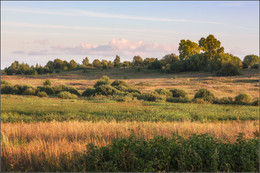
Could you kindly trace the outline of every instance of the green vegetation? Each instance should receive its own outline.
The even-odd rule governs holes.
[[[235,97],[235,103],[238,104],[245,105],[250,104],[252,99],[250,95],[246,93],[242,93],[244,94],[241,94]]]
[[[72,94],[69,92],[65,91],[61,91],[60,93],[59,91],[58,97],[64,99],[74,99],[78,98],[77,95],[73,94]]]
[[[212,103],[215,101],[215,97],[213,93],[210,91],[206,89],[201,89],[195,94],[194,99],[202,99],[207,102]]]
[[[102,97],[99,99],[79,99],[75,100],[51,98],[45,99],[33,96],[2,95],[1,102],[1,122],[20,122],[22,121],[27,122],[50,121],[54,120],[58,121],[75,120],[85,120],[94,122],[103,120],[106,121],[151,121],[155,122],[160,121],[183,121],[187,120],[194,121],[208,121],[237,120],[238,118],[241,120],[259,120],[259,110],[257,106],[229,105],[200,104],[184,103],[151,102],[141,102],[143,101],[123,103],[113,101],[111,98]]]

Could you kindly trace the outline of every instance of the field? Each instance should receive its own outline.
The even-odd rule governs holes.
[[[221,150],[227,146],[227,156],[239,158],[228,166],[223,166],[220,162],[221,158],[216,158],[216,167],[211,165],[205,167],[201,166],[191,168],[178,164],[178,170],[185,171],[258,171],[259,160],[253,151],[258,151],[257,144],[259,133],[259,107],[248,105],[228,105],[184,103],[152,102],[138,100],[130,102],[117,102],[104,97],[93,99],[82,98],[76,99],[62,99],[54,97],[42,98],[35,96],[1,95],[1,161],[2,171],[102,171],[106,170],[115,171],[138,170],[144,167],[132,168],[124,167],[117,161],[105,162],[100,155],[91,155],[95,153],[103,153],[104,158],[106,152],[124,152],[113,150],[113,145],[124,146],[130,146],[129,150],[121,154],[126,154],[125,158],[131,158],[132,147],[131,137],[137,140],[143,139],[151,142],[151,146],[155,146],[157,140],[172,143],[179,145],[179,141],[171,138],[176,134],[184,138],[180,145],[186,146],[188,141],[197,152],[194,141],[199,139],[204,140],[205,145],[213,145],[212,139],[206,136],[198,137],[191,137],[195,134],[200,135],[207,133],[213,138],[222,141],[217,144],[212,155],[204,149],[201,156],[199,150],[194,156],[194,160],[202,159],[200,164],[204,165],[203,154],[206,154],[209,158],[222,157],[221,153],[213,154],[217,150]],[[209,73],[187,73],[165,74],[158,71],[143,69],[139,72],[135,68],[117,69],[103,70],[89,69],[85,71],[73,71],[56,74],[33,76],[4,76],[0,78],[15,84],[23,84],[39,86],[47,79],[51,80],[53,85],[65,84],[77,88],[81,93],[88,87],[92,87],[99,78],[106,75],[112,79],[122,79],[142,92],[148,92],[160,88],[172,89],[179,88],[186,90],[191,98],[200,88],[206,88],[210,90],[219,98],[228,96],[232,97],[245,92],[250,94],[253,99],[259,98],[259,73],[255,70],[244,70],[242,75],[233,77],[216,77]],[[158,163],[152,162],[147,171],[175,170],[168,165],[162,167],[164,154]],[[181,151],[193,159],[193,154],[190,150],[186,151]],[[98,148],[92,150],[86,146],[92,143]],[[253,153],[246,155],[239,155],[249,150]],[[242,145],[237,138],[243,134]],[[89,158],[96,159],[95,163],[90,162]],[[161,136],[168,139],[156,139]],[[238,168],[237,164],[244,165]],[[101,147],[109,147],[101,149],[97,150]],[[209,170],[210,166],[215,169]],[[236,151],[238,155],[233,155]],[[126,163],[131,165],[130,161]],[[95,166],[100,167],[98,170]]]

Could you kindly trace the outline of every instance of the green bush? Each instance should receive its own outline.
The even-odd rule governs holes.
[[[1,81],[1,85],[13,85],[11,83],[5,80],[0,80]]]
[[[189,103],[192,101],[187,97],[167,97],[166,101],[168,102],[183,103]]]
[[[30,86],[24,85],[15,85],[13,90],[13,94],[20,95],[22,95],[25,91],[26,89],[30,88]]]
[[[251,68],[255,69],[259,69],[259,64],[254,64]]]
[[[77,89],[74,89],[76,88],[66,86],[66,87],[63,88],[62,91],[66,91],[71,93],[72,94],[79,96],[80,96],[80,94]]]
[[[159,136],[149,140],[132,136],[128,138],[123,138],[115,139],[109,144],[107,146],[99,147],[91,143],[88,145],[83,157],[84,170],[87,172],[259,172],[259,139],[244,139],[241,135],[237,137],[236,141],[232,143],[223,142],[218,139],[213,137],[208,134],[195,134],[188,138],[185,138],[178,135],[175,135],[171,137],[165,137]]]
[[[1,94],[13,94],[14,90],[14,86],[10,85],[6,84],[8,85],[3,85],[2,83],[1,88]]]
[[[195,98],[194,100],[193,98],[193,103],[202,104],[204,104],[208,102],[206,101],[202,98]]]
[[[23,95],[36,95],[37,91],[37,89],[32,87],[29,88],[28,88],[24,91]]]
[[[37,96],[40,97],[48,97],[47,93],[43,91],[41,91],[37,93]]]
[[[62,92],[58,93],[58,97],[64,99],[74,99],[78,98],[78,96],[74,94],[69,93],[71,92],[64,91],[60,91]]]
[[[259,106],[259,98],[257,98],[253,103],[252,101],[252,105],[255,106]]]
[[[139,100],[150,101],[161,101],[166,100],[166,96],[160,95],[157,93],[145,93],[137,95],[137,99]]]
[[[51,81],[49,79],[45,80],[46,81],[42,84],[45,86],[51,86]]]
[[[240,69],[238,66],[230,62],[226,63],[224,63],[221,67],[221,69],[215,74],[218,76],[234,76],[239,75],[241,74]]]
[[[132,96],[134,95],[129,94],[125,95],[121,94],[117,94],[113,95],[113,100],[114,100],[118,102],[131,102],[136,101],[136,98]]]
[[[94,88],[87,88],[82,94],[82,96],[87,97],[94,96],[96,91],[95,90]]]
[[[55,92],[53,88],[49,86],[46,86],[42,87],[41,86],[37,87],[38,91],[43,92],[44,92],[48,95],[53,95]]]
[[[214,102],[215,98],[214,94],[210,91],[206,89],[201,89],[195,94],[194,99],[200,98],[207,102],[212,103]]]
[[[224,97],[216,101],[217,104],[233,104],[234,102],[232,97]]]
[[[105,76],[102,77],[102,78],[95,83],[94,88],[96,88],[102,85],[110,85],[111,82],[110,81],[109,77]]]
[[[62,91],[64,91],[62,90],[68,86],[65,85],[56,85],[58,86],[54,86],[53,89],[55,94],[57,94]]]
[[[235,103],[238,104],[242,105],[246,105],[250,104],[252,99],[250,95],[246,93],[242,93],[244,94],[239,94],[239,95],[235,97]]]
[[[118,90],[113,87],[109,85],[100,85],[102,86],[98,86],[95,91],[96,91],[96,94],[101,95],[105,95],[106,96],[115,94],[117,91]]]
[[[172,94],[169,90],[162,88],[158,89],[157,89],[154,91],[160,95],[171,96],[172,96]]]
[[[116,81],[112,82],[111,86],[116,87],[117,86],[121,86],[130,87],[130,85],[124,81],[122,80],[114,80]]]
[[[185,91],[181,89],[174,89],[169,91],[171,92],[173,97],[182,97],[183,98],[188,97],[188,93]]]

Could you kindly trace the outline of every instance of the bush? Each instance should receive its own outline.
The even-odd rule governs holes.
[[[168,102],[183,103],[189,103],[192,101],[187,97],[167,97],[166,101]]]
[[[37,93],[37,96],[40,97],[48,97],[47,93],[43,91],[41,91]]]
[[[246,93],[242,93],[244,94],[241,94],[235,97],[235,103],[238,104],[243,105],[247,105],[251,103],[251,99],[252,100],[250,95]]]
[[[74,95],[80,96],[80,94],[77,89],[73,88],[74,87],[69,87],[65,86],[62,90],[62,91],[66,91],[71,93],[72,94],[76,94]]]
[[[44,92],[48,95],[53,95],[55,93],[53,88],[49,86],[46,86],[42,87],[41,86],[37,87],[38,89],[38,91],[43,92]]]
[[[20,95],[22,95],[25,91],[26,89],[30,88],[30,86],[24,85],[15,85],[13,90],[13,94]]]
[[[140,91],[139,91],[135,88],[132,87],[124,81],[120,80],[116,80],[110,85],[112,86],[118,90],[123,92],[132,93],[137,92],[135,93],[140,93]]]
[[[96,94],[101,95],[105,95],[106,96],[115,94],[117,91],[118,90],[113,87],[109,85],[100,85],[102,86],[98,86],[96,89]]]
[[[0,80],[1,81],[1,85],[11,85],[11,83],[5,80]]]
[[[202,98],[196,98],[192,100],[194,101],[192,102],[199,104],[204,104],[208,102],[206,101]]]
[[[109,77],[105,76],[102,77],[102,78],[95,83],[94,88],[96,88],[102,85],[110,85],[111,82],[110,81]]]
[[[214,102],[215,98],[214,94],[210,91],[206,89],[201,89],[195,94],[194,99],[200,98],[207,102],[212,103]]]
[[[94,96],[96,91],[95,90],[94,88],[87,88],[82,94],[82,96],[87,97]]]
[[[215,74],[218,76],[234,76],[239,75],[241,74],[240,70],[238,66],[233,64],[234,63],[229,62],[227,63],[226,63],[222,65],[220,70]]]
[[[185,91],[181,89],[174,89],[169,91],[171,92],[173,97],[182,97],[183,98],[188,97],[188,93]]]
[[[255,69],[259,69],[259,64],[254,64],[251,68]]]
[[[259,98],[257,98],[253,103],[252,101],[252,105],[255,106],[259,106]]]
[[[144,94],[140,94],[137,96],[138,100],[153,101],[162,101],[166,99],[166,97],[158,94],[159,93],[142,93]]]
[[[117,101],[118,102],[131,102],[136,101],[136,98],[132,96],[134,95],[129,94],[125,95],[120,94],[117,94],[113,95],[113,100]]]
[[[217,104],[233,104],[234,102],[232,97],[224,97],[216,101]]]
[[[14,86],[10,85],[1,85],[1,94],[13,94],[14,90]]]
[[[110,85],[114,87],[117,86],[121,86],[130,87],[129,84],[122,80],[116,80]]]
[[[24,92],[23,94],[26,95],[36,95],[37,91],[37,89],[35,88],[29,87],[31,88],[27,88]]]
[[[157,89],[154,91],[160,95],[171,96],[172,96],[172,93],[168,90],[163,88],[161,89]]]
[[[51,81],[50,80],[46,80],[43,84],[45,86],[51,86]]]
[[[64,99],[74,99],[78,98],[78,96],[74,94],[69,93],[71,92],[64,91],[60,91],[62,92],[58,93],[58,97]]]
[[[58,85],[54,87],[53,86],[54,93],[57,94],[62,91],[64,91],[62,90],[68,86],[64,85]]]

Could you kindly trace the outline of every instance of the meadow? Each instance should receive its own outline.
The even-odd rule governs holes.
[[[106,97],[69,99],[62,99],[55,97],[41,98],[36,96],[14,95],[1,95],[1,171],[8,171],[113,171],[232,171],[258,171],[259,158],[257,157],[259,152],[258,144],[259,130],[259,107],[248,105],[219,104],[171,103],[163,101],[155,102],[136,100],[129,102],[117,102]],[[228,96],[233,97],[244,92],[249,93],[253,99],[259,98],[259,73],[252,69],[245,70],[242,75],[231,77],[216,77],[208,73],[185,73],[168,74],[153,70],[143,69],[139,72],[134,68],[101,70],[91,69],[85,71],[73,71],[56,74],[32,76],[15,75],[11,76],[2,75],[1,79],[16,84],[29,84],[35,86],[41,86],[46,79],[50,79],[53,86],[63,84],[74,87],[82,93],[85,89],[94,85],[97,79],[105,75],[109,76],[111,80],[122,79],[142,92],[148,92],[160,88],[172,89],[177,88],[185,89],[191,98],[200,88],[206,88],[212,91],[219,98]],[[113,154],[119,155],[117,160],[112,159]],[[155,158],[155,160],[150,160],[146,157]],[[148,162],[142,165],[142,161]]]

